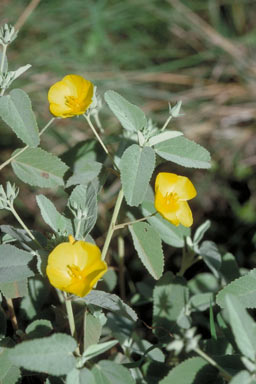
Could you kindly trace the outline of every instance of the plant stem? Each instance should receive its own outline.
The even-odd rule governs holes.
[[[125,252],[124,245],[124,241],[123,237],[119,236],[118,237],[118,246],[119,264],[119,286],[121,299],[125,301],[125,286],[124,267],[124,260]]]
[[[74,317],[72,306],[72,302],[70,299],[69,301],[67,295],[64,291],[65,302],[68,318],[69,325],[70,329],[71,336],[74,337],[75,337],[76,333]]]
[[[172,119],[172,115],[170,115],[167,119],[166,121],[161,129],[161,131],[164,131],[168,125],[171,119]]]
[[[2,55],[1,62],[0,73],[3,74],[4,66],[5,58],[6,56],[7,46],[5,43],[3,46]]]
[[[100,137],[95,128],[89,117],[85,114],[84,113],[84,117],[87,121],[90,127],[97,139],[101,145],[103,149],[112,162],[115,168],[118,170],[118,168],[112,156]]]
[[[154,213],[148,216],[138,219],[137,220],[124,223],[120,224],[114,226],[114,230],[121,229],[122,229],[126,226],[135,224],[135,223],[144,221],[153,216],[157,214],[157,212],[154,212]]]
[[[74,315],[73,312],[72,303],[71,299],[70,301],[66,292],[63,292],[66,308],[68,319],[70,331],[71,336],[75,338],[77,341],[77,335],[75,325]],[[78,356],[80,356],[80,352],[79,347],[78,345],[75,351]]]
[[[124,194],[123,195],[123,190],[122,188],[119,192],[116,202],[115,206],[111,220],[108,230],[106,238],[102,252],[102,260],[104,260],[108,251],[108,250],[112,236],[115,230],[115,225],[120,209],[123,200]]]
[[[20,224],[25,231],[26,231],[29,236],[34,242],[35,244],[41,248],[43,247],[41,245],[29,229],[25,224],[21,218],[18,214],[13,205],[14,204],[9,203],[10,210],[16,219]]]
[[[14,308],[12,299],[8,298],[10,299],[7,299],[7,303],[8,307],[9,317],[13,327],[14,331],[17,331],[18,329],[18,324],[17,319]]]
[[[82,218],[80,218],[78,222],[78,223],[75,235],[75,239],[77,240],[80,232],[81,222],[82,222]]]
[[[27,149],[30,147],[27,145],[19,151],[14,155],[7,160],[3,163],[0,166],[0,170],[1,170],[7,165],[11,162],[22,153]],[[40,132],[39,135],[40,137],[52,123],[55,119],[56,118],[52,118],[45,126]]]
[[[223,368],[215,361],[208,355],[204,352],[198,347],[197,346],[194,350],[195,352],[208,362],[213,366],[218,369],[226,381],[227,379],[228,383],[232,378],[232,376]]]

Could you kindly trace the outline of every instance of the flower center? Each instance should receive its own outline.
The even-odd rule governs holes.
[[[178,208],[178,203],[179,197],[177,193],[173,192],[169,193],[167,193],[164,198],[165,204],[166,204],[168,209],[171,210],[177,210]]]
[[[75,112],[79,112],[81,109],[81,105],[79,99],[79,98],[72,96],[66,96],[65,99],[65,105],[67,106]]]
[[[82,280],[84,279],[83,272],[78,266],[72,265],[67,265],[68,271],[68,273],[70,277],[75,279]]]

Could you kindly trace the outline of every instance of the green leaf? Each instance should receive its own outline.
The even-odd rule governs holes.
[[[88,347],[83,354],[83,358],[87,361],[107,351],[117,344],[118,342],[118,340],[112,340],[103,343],[97,344],[93,344]]]
[[[155,279],[159,279],[163,272],[164,262],[164,258],[160,236],[158,234],[148,223],[140,222],[128,227],[131,233],[134,245],[139,257],[146,268],[149,272]]]
[[[161,349],[146,340],[141,339],[137,338],[139,339],[137,340],[133,343],[131,348],[132,352],[140,355],[144,355],[151,358],[153,360],[161,363],[165,362],[165,356]]]
[[[199,252],[207,266],[209,267],[216,277],[218,277],[220,268],[221,268],[221,264],[222,260],[221,261],[221,256],[215,243],[211,241],[204,241],[201,245],[199,249]]]
[[[96,384],[135,384],[134,380],[127,369],[121,365],[116,363],[112,361],[103,360],[93,366],[92,372],[94,375]]]
[[[66,187],[69,187],[73,185],[81,184],[85,185],[87,184],[98,176],[101,170],[102,166],[102,164],[98,162],[94,161],[90,161],[89,163],[87,159],[86,158],[84,162],[82,165],[80,160],[79,165],[75,165],[74,172],[72,176],[67,180]]]
[[[14,342],[9,338],[5,338],[7,339],[2,340],[0,344],[0,357],[1,355],[0,362],[0,383],[3,384],[13,384],[17,383],[19,378],[20,378],[20,369],[12,364],[8,357],[9,350],[14,346]]]
[[[83,216],[82,220],[80,224],[80,229],[78,237],[84,238],[93,228],[96,222],[97,218],[97,194],[98,192],[96,183],[92,182],[87,185],[88,186],[80,185],[76,186],[72,192],[69,199],[69,204],[70,206],[81,210]],[[79,224],[75,221],[76,226]]]
[[[16,298],[23,297],[28,295],[28,286],[27,279],[21,279],[23,280],[7,283],[0,283],[0,289],[3,294],[6,298],[7,299],[11,299]]]
[[[99,282],[97,286],[99,289],[104,291],[111,292],[113,291],[117,284],[117,274],[114,269],[114,268],[109,267],[107,271]]]
[[[213,293],[207,292],[209,293],[200,293],[193,296],[191,298],[189,302],[193,309],[195,309],[199,311],[203,311],[209,308],[210,306],[210,304],[213,300]]]
[[[220,307],[225,308],[225,297],[229,294],[234,295],[240,302],[243,308],[256,308],[256,269],[252,269],[248,274],[237,279],[233,281],[225,287],[220,291],[216,298],[216,302]]]
[[[229,317],[229,322],[231,326],[236,343],[238,347],[242,354],[252,361],[255,361],[256,351],[256,325],[253,320],[246,311],[244,307],[236,297],[232,295],[228,294],[225,298],[225,302]]]
[[[93,374],[87,368],[77,369],[75,367],[75,369],[68,373],[67,377],[66,378],[66,384],[96,384]]]
[[[163,241],[168,244],[174,247],[181,248],[184,246],[184,237],[189,236],[190,234],[190,228],[187,228],[181,225],[175,226],[166,220],[158,213],[153,216],[146,219],[160,236]],[[153,214],[156,210],[154,204],[154,202],[150,201],[144,201],[142,204],[142,212],[144,216],[148,216]]]
[[[199,226],[195,232],[193,240],[194,243],[197,244],[202,240],[205,234],[208,230],[209,229],[211,224],[210,220],[206,220],[203,224]]]
[[[25,144],[29,146],[34,147],[38,146],[40,141],[38,128],[35,116],[32,110],[31,102],[27,94],[23,90],[19,89],[13,89],[8,96],[2,96],[0,99],[0,116],[4,121],[16,134]]]
[[[232,380],[228,383],[231,384],[256,384],[256,380],[253,379],[253,378],[248,371],[242,370],[244,371],[239,372],[237,375],[233,376]]]
[[[51,336],[44,338],[26,341],[19,344],[9,351],[9,359],[16,365],[20,367],[38,372],[42,372],[58,376],[66,374],[72,370],[75,366],[75,362],[76,360],[72,353],[74,352],[77,346],[76,341],[71,336],[64,334],[55,334]]]
[[[48,320],[43,319],[39,319],[34,321],[28,325],[25,331],[29,338],[31,339],[38,338],[42,337],[47,336],[52,332],[53,328],[51,322]]]
[[[24,250],[31,251],[32,249],[37,250],[38,250],[38,245],[34,243],[34,242],[24,229],[13,227],[9,225],[0,225],[0,227],[1,231],[9,235],[12,240],[17,240]],[[43,248],[45,248],[47,244],[47,239],[40,232],[33,230],[31,230],[31,232],[39,243],[41,244]]]
[[[102,330],[102,325],[99,319],[97,318],[87,311],[85,312],[84,321],[84,350],[86,350],[90,345],[97,344],[100,338]]]
[[[150,138],[148,142],[149,145],[152,146],[153,146],[160,143],[170,139],[172,139],[179,136],[181,136],[184,134],[180,131],[164,131],[157,135]]]
[[[176,277],[170,272],[166,272],[163,276],[157,283],[154,289],[153,296],[153,322],[154,326],[158,328],[159,332],[166,337],[168,332],[179,332],[179,327],[177,324],[177,320],[182,313],[188,301],[188,297],[189,293],[186,283],[185,279],[181,277]]]
[[[0,245],[0,283],[5,283],[14,282],[25,279],[34,275],[34,273],[28,264],[31,262],[34,256],[29,253],[19,249],[11,245]]]
[[[139,108],[136,105],[132,104],[116,92],[110,90],[105,93],[104,97],[106,102],[111,110],[120,122],[125,130],[134,132],[142,130],[146,126],[147,122],[144,112]]]
[[[168,384],[172,383],[183,384],[208,384],[213,381],[209,377],[212,376],[217,375],[216,371],[211,367],[209,365],[205,360],[200,357],[194,357],[189,359],[188,359],[183,362],[172,369],[168,375],[162,380],[161,380],[159,384]]]
[[[120,316],[124,316],[135,321],[137,320],[137,316],[133,309],[131,308],[126,304],[116,295],[107,293],[102,291],[94,290],[87,295],[83,298],[77,298],[76,301],[84,301],[88,306],[88,304],[92,304],[101,308],[107,309],[120,315]]]
[[[160,143],[155,146],[155,150],[158,155],[163,158],[167,160],[186,167],[197,168],[206,168],[206,169],[211,167],[210,160],[210,156],[209,152],[198,144],[182,136],[177,137]]]
[[[36,195],[36,200],[41,212],[41,214],[44,220],[55,232],[63,234],[73,234],[73,230],[71,221],[59,213],[55,207],[55,206],[48,198],[43,195],[38,195],[37,197]]]
[[[125,150],[120,161],[121,181],[127,203],[131,206],[138,206],[144,199],[148,186],[151,177],[154,170],[155,164],[155,154],[153,149],[149,147],[142,148],[136,144],[133,144]]]
[[[227,284],[240,277],[239,267],[238,266],[235,258],[231,253],[227,253],[223,256],[222,261],[222,263],[220,271],[220,273],[222,276],[222,277],[226,284]]]
[[[64,185],[63,177],[68,168],[59,158],[45,151],[40,148],[29,148],[22,153],[12,161],[12,165],[14,173],[24,182],[29,184],[33,186],[37,186],[45,188],[51,188]],[[19,149],[12,154],[15,155]]]
[[[26,295],[22,300],[20,306],[20,311],[26,314],[26,319],[32,320],[36,317],[40,317],[46,306],[49,299],[49,295],[51,291],[51,287],[49,283],[45,277],[35,276],[37,277],[30,278],[28,281],[29,294]]]
[[[198,274],[188,282],[188,285],[190,289],[194,294],[198,293],[217,292],[219,289],[219,284],[217,279],[213,274],[209,273],[201,273],[199,274]]]

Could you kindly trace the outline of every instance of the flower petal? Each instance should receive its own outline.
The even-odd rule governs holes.
[[[51,284],[52,285],[56,288],[63,290],[65,290],[65,286],[66,287],[71,284],[72,280],[71,276],[68,274],[68,270],[66,269],[58,269],[48,264],[46,269],[46,273],[48,277]]]
[[[74,115],[69,107],[64,104],[59,104],[51,103],[50,106],[50,112],[55,116],[65,118],[70,117]]]
[[[176,213],[176,209],[172,209],[173,207],[167,205],[163,196],[159,190],[157,190],[155,197],[155,206],[156,210],[160,213],[161,216],[173,224],[177,226],[179,224],[179,220],[177,218]]]
[[[71,95],[80,99],[84,99],[85,98],[88,92],[92,88],[92,83],[88,80],[85,79],[81,76],[72,74],[65,76],[62,80],[62,81],[69,89],[71,93]]]
[[[51,86],[48,92],[48,99],[49,103],[62,104],[60,105],[65,104],[66,99],[64,99],[68,96],[74,96],[71,91],[71,90],[67,84],[62,80],[58,82],[57,82]]]
[[[189,178],[182,176],[177,176],[178,178],[174,186],[173,192],[178,194],[180,200],[189,200],[193,198],[197,195],[197,192],[194,186],[190,180],[189,179]]]
[[[95,245],[91,243],[82,241],[78,241],[73,244],[75,257],[74,264],[77,266],[82,270],[87,269],[101,261],[101,253],[99,248]]]
[[[53,251],[50,254],[48,258],[48,266],[51,266],[57,270],[66,270],[67,265],[70,265],[75,264],[75,256],[74,247],[71,243],[67,242],[64,242],[55,247]]]
[[[193,222],[193,218],[191,210],[187,202],[185,201],[180,201],[179,204],[179,208],[176,213],[177,217],[177,218],[182,225],[186,227],[188,227],[192,226]]]
[[[158,189],[159,190],[163,196],[172,192],[173,192],[175,185],[178,179],[178,176],[175,174],[162,172],[157,175],[155,183],[155,191],[156,193]]]

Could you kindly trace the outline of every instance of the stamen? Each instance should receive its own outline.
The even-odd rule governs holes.
[[[173,211],[177,210],[178,206],[178,204],[179,196],[174,192],[170,192],[172,193],[167,193],[164,198],[165,203],[168,210]]]
[[[71,265],[67,265],[68,273],[71,278],[73,278],[81,280],[83,279],[83,273],[80,268],[74,265],[70,266]]]
[[[66,106],[67,106],[73,110],[78,110],[78,112],[81,108],[81,105],[78,98],[77,98],[73,96],[66,96],[65,98],[65,102]]]

